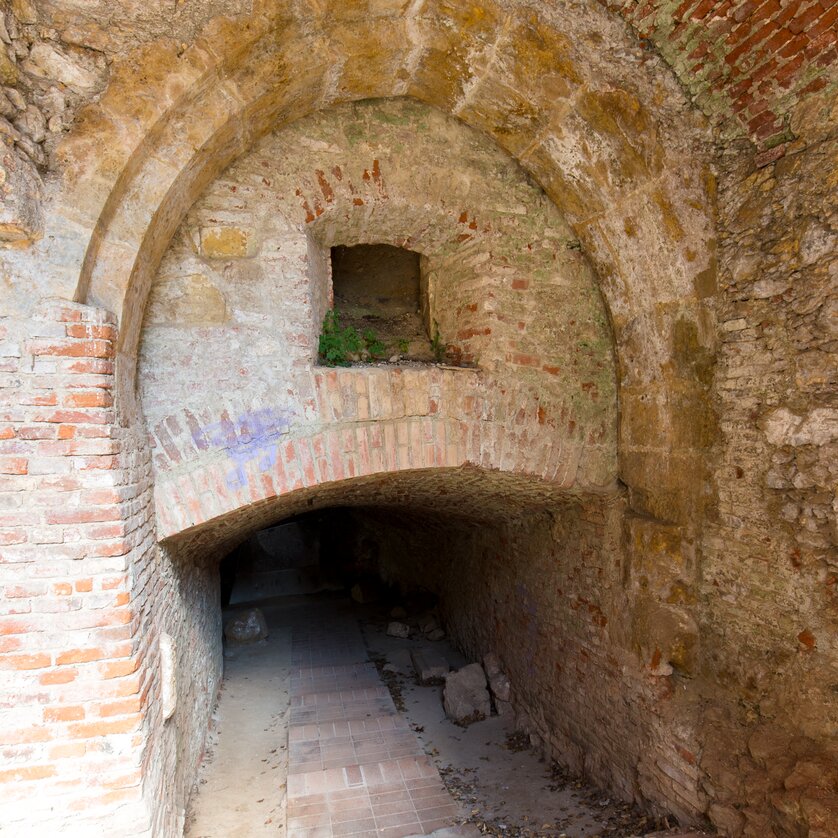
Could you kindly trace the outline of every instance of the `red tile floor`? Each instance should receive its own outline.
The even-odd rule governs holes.
[[[330,838],[337,835],[358,838],[399,838],[428,834],[456,823],[461,810],[444,788],[437,770],[398,711],[368,657],[356,620],[332,607],[299,609],[291,629],[292,647],[291,704],[287,797],[287,838]]]

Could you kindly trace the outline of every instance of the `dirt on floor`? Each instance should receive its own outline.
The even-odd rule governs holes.
[[[526,736],[516,730],[511,716],[494,716],[461,728],[446,718],[442,705],[442,686],[420,686],[408,663],[410,650],[430,646],[456,669],[470,662],[444,639],[433,643],[417,632],[410,639],[387,636],[388,610],[357,605],[356,611],[369,651],[393,697],[396,707],[406,718],[428,755],[432,757],[451,795],[462,805],[463,822],[475,825],[481,834],[511,838],[633,838],[663,836],[690,838],[701,833],[677,831],[675,823],[652,818],[593,787],[556,765],[545,762]],[[280,598],[252,603],[264,612],[270,631],[268,639],[251,646],[226,647],[224,680],[206,754],[187,813],[187,838],[244,838],[248,836],[284,836],[290,682],[290,633],[287,627],[289,610],[336,599],[334,593]]]

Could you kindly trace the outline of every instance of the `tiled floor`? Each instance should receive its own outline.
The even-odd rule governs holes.
[[[298,614],[292,632],[291,725],[289,729],[288,838],[330,838],[335,835],[356,838],[402,838],[409,835],[424,835],[455,823],[460,809],[442,785],[438,772],[395,707],[368,658],[356,620],[331,606],[315,607]]]

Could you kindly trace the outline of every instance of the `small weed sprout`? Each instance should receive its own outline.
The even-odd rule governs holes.
[[[355,328],[351,326],[342,329],[340,322],[340,316],[337,311],[333,310],[327,312],[324,318],[322,332],[319,339],[319,357],[326,366],[348,366],[352,356],[360,353],[363,347],[363,343]]]
[[[371,357],[376,358],[382,357],[386,353],[386,348],[384,344],[376,335],[372,330],[368,329],[363,332],[363,338],[365,345],[367,351]]]
[[[340,323],[340,315],[335,309],[327,312],[324,318],[318,349],[320,359],[322,363],[328,366],[348,366],[351,361],[358,360],[365,354],[373,358],[378,358],[384,355],[386,351],[385,345],[375,334],[372,330],[365,330],[362,336],[353,326],[342,327]]]

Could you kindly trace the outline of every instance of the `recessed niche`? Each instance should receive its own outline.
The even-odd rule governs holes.
[[[409,360],[427,362],[441,359],[440,346],[435,353],[433,326],[429,322],[426,284],[423,280],[420,253],[385,244],[364,244],[353,246],[335,246],[331,250],[332,284],[336,319],[333,334],[341,334],[350,329],[360,337],[360,347],[354,350],[350,339],[346,362],[377,360]]]

